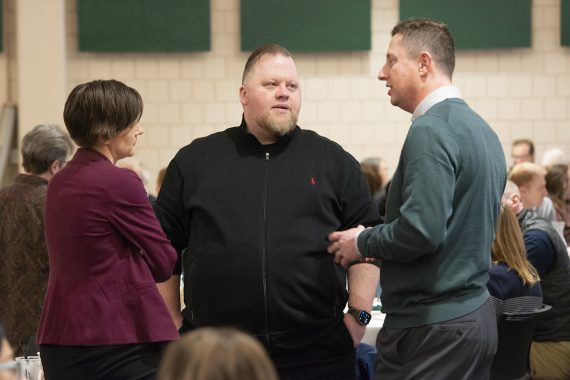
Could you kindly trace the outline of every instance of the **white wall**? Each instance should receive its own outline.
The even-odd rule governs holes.
[[[137,88],[143,96],[145,107],[142,121],[145,132],[136,154],[153,173],[166,165],[178,149],[195,138],[238,124],[242,115],[237,92],[247,54],[239,51],[239,0],[211,0],[212,50],[206,53],[174,54],[90,54],[77,52],[76,0],[66,0],[67,73],[67,92],[77,84],[88,80],[115,78]],[[509,157],[511,140],[527,136],[536,142],[538,158],[546,148],[558,146],[570,153],[570,48],[560,48],[560,0],[534,0],[532,11],[532,47],[527,49],[511,49],[458,52],[454,83],[459,86],[465,98],[496,130]],[[301,78],[303,101],[299,123],[304,128],[315,130],[341,144],[358,159],[373,155],[385,157],[392,171],[396,165],[400,149],[409,125],[409,114],[391,106],[383,83],[376,79],[378,71],[383,62],[391,28],[398,20],[398,0],[372,0],[372,50],[368,52],[295,55]],[[0,81],[2,77],[2,67],[9,53],[5,52],[0,55]],[[0,89],[0,101],[6,97],[6,89]],[[9,5],[15,0],[4,0]]]

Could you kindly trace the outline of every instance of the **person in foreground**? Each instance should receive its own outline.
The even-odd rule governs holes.
[[[391,103],[412,114],[412,120],[388,194],[385,224],[367,229],[360,227],[331,234],[329,251],[342,266],[363,258],[375,258],[381,261],[382,310],[387,316],[377,339],[378,358],[376,365],[376,378],[488,379],[491,364],[497,345],[497,330],[494,310],[486,286],[491,262],[490,253],[506,178],[506,163],[499,139],[487,123],[462,100],[458,89],[451,84],[455,60],[453,39],[447,27],[441,22],[425,19],[412,19],[400,22],[393,29],[385,63],[379,74],[379,79],[386,82]]]
[[[64,107],[64,120],[71,137],[80,148],[69,163],[50,181],[46,198],[45,233],[49,258],[49,279],[37,337],[46,380],[107,379],[154,379],[165,343],[179,338],[178,332],[155,283],[168,280],[178,257],[156,219],[141,181],[133,171],[116,167],[117,160],[134,155],[137,139],[143,132],[139,122],[143,108],[142,99],[137,91],[116,80],[99,80],[78,85],[70,94]]]
[[[489,273],[489,280],[487,285],[495,310],[498,319],[505,313],[532,312],[541,309],[543,301],[539,275],[535,268],[527,259],[522,232],[518,223],[516,216],[507,205],[502,205],[498,222],[496,237],[492,244],[492,250],[491,254],[493,265]]]
[[[306,379],[349,380],[355,377],[355,347],[364,335],[379,275],[378,267],[368,263],[354,264],[346,271],[327,254],[327,236],[331,231],[353,227],[359,224],[372,225],[379,221],[378,211],[373,205],[358,162],[334,142],[296,125],[301,103],[300,84],[295,64],[288,50],[278,45],[264,45],[254,51],[246,63],[238,96],[244,109],[241,125],[194,141],[179,151],[169,165],[154,208],[168,237],[179,252],[187,248],[183,257],[185,290],[184,330],[207,326],[234,326],[254,335],[263,343],[275,364],[281,379]],[[178,298],[178,283],[171,281],[173,298]],[[347,302],[355,316],[343,312]],[[348,274],[348,295],[345,287]]]
[[[206,328],[195,329],[187,334],[179,341],[172,343],[167,349],[159,371],[158,380],[278,380],[275,368],[263,346],[254,338],[233,328]]]
[[[6,327],[8,338],[14,348],[16,356],[29,355],[36,355],[38,349],[35,345],[35,338],[48,279],[48,257],[44,234],[44,209],[48,182],[67,162],[74,149],[73,144],[67,133],[55,124],[40,124],[31,129],[23,138],[21,146],[23,173],[18,174],[13,182],[0,190],[0,263],[0,318]]]

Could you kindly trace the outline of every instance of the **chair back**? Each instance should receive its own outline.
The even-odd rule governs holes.
[[[491,368],[490,380],[526,380],[531,378],[529,359],[530,349],[533,335],[536,323],[536,316],[551,309],[550,305],[543,305],[540,309],[532,312],[508,313],[504,313],[501,317],[498,324],[498,347]]]

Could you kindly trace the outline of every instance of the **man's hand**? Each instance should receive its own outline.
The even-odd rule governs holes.
[[[355,228],[350,229],[343,231],[337,231],[329,234],[328,238],[331,243],[327,249],[330,254],[333,254],[335,262],[346,268],[351,264],[355,262],[368,261],[359,255],[356,249],[355,236],[361,231],[365,229],[361,224]]]
[[[352,315],[345,313],[343,319],[343,321],[350,334],[352,338],[354,347],[356,347],[361,341],[365,334],[366,326],[360,325]]]

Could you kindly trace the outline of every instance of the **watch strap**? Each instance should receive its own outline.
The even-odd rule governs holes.
[[[364,326],[368,325],[371,319],[371,314],[369,313],[365,310],[361,310],[353,308],[349,306],[347,313],[353,316],[360,325]]]

